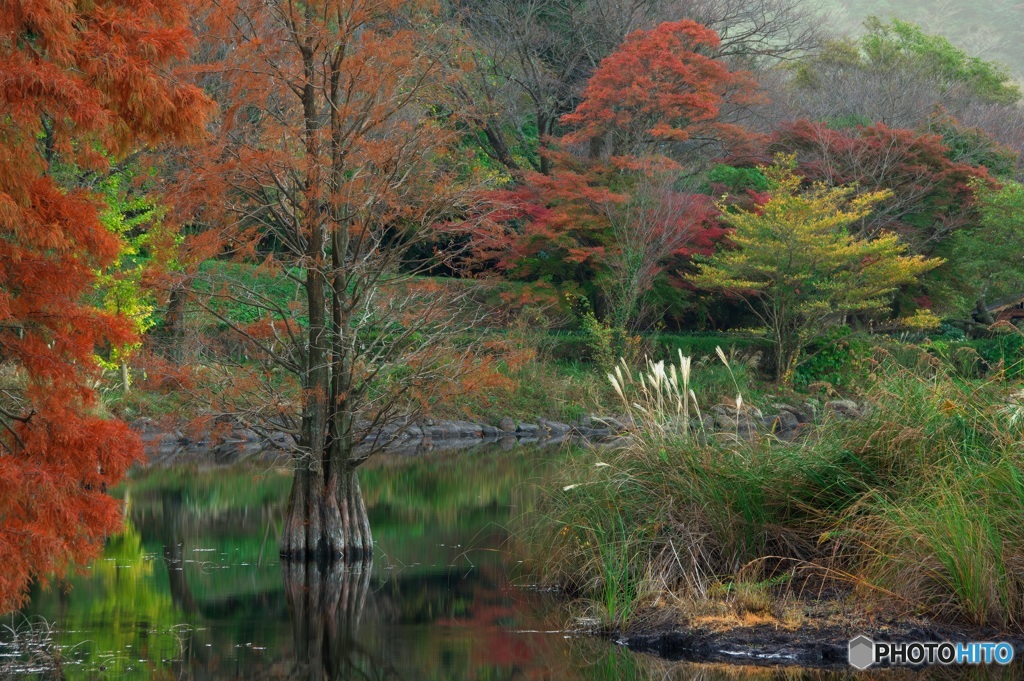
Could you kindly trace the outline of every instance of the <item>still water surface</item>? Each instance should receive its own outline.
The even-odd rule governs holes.
[[[472,680],[550,679],[558,681],[632,679],[840,679],[847,674],[668,663],[606,642],[566,633],[567,613],[554,598],[523,587],[527,580],[510,548],[508,525],[529,503],[537,483],[544,484],[550,458],[567,454],[518,449],[508,452],[482,450],[412,459],[381,459],[362,471],[362,479],[377,547],[374,565],[366,571],[293,574],[279,564],[276,548],[290,482],[288,475],[275,470],[205,470],[171,469],[138,473],[122,490],[128,517],[124,533],[109,541],[104,557],[62,587],[34,592],[24,616],[40,616],[55,624],[57,641],[65,648],[65,679],[421,679]]]

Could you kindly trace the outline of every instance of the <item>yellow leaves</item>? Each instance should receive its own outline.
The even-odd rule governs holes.
[[[929,331],[938,329],[942,321],[930,310],[921,308],[915,311],[913,315],[901,318],[899,321],[901,325],[907,328],[920,331]]]
[[[883,234],[871,240],[855,238],[847,230],[871,212],[877,204],[892,195],[888,190],[856,194],[854,187],[829,187],[820,183],[804,190],[795,171],[795,156],[778,155],[775,165],[761,169],[770,182],[772,197],[754,211],[721,206],[723,221],[733,228],[732,240],[738,249],[720,253],[702,268],[693,281],[706,288],[742,293],[762,290],[784,284],[796,298],[813,296],[813,291],[829,292],[848,302],[855,298],[870,299],[905,283],[940,264],[940,260],[905,255],[905,248],[895,235]],[[864,301],[866,308],[876,306]]]
[[[855,225],[891,194],[887,190],[857,194],[855,187],[833,187],[817,184],[805,189],[796,173],[794,156],[779,156],[774,166],[761,169],[770,182],[771,198],[751,210],[721,205],[721,220],[734,229],[730,238],[736,248],[720,251],[701,265],[698,274],[690,279],[699,287],[747,297],[764,325],[769,329],[789,363],[794,362],[800,345],[849,313],[875,311],[888,308],[890,295],[897,287],[911,283],[920,275],[941,264],[942,260],[906,255],[906,247],[896,235],[884,233],[869,239],[850,234]],[[933,323],[922,315],[914,321],[924,324]]]

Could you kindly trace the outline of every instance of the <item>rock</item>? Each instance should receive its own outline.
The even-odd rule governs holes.
[[[629,430],[629,427],[622,421],[613,417],[602,417],[597,420],[605,424],[608,428],[614,432],[623,432]]]
[[[633,437],[629,435],[613,437],[604,443],[609,449],[625,449],[633,445],[635,441]]]
[[[724,413],[721,411],[716,411],[714,415],[714,426],[722,430],[737,430],[737,421],[735,416]]]
[[[814,409],[803,409],[784,403],[775,403],[770,406],[779,414],[784,412],[790,414],[795,417],[798,423],[808,423],[813,421]]]
[[[778,414],[773,417],[767,417],[772,418],[776,421],[776,430],[785,432],[794,430],[798,428],[801,422],[797,415],[790,411],[784,410],[780,410]]]
[[[860,418],[861,414],[856,403],[850,400],[833,400],[825,403],[825,410],[833,412],[838,415],[846,418],[855,419]]]
[[[152,457],[163,459],[162,458],[170,457],[178,453],[183,447],[178,438],[173,434],[166,434],[158,439],[150,440],[147,444],[146,449]]]
[[[268,438],[271,445],[279,449],[287,451],[293,450],[296,447],[296,443],[292,435],[286,433],[274,432]]]
[[[504,417],[499,421],[498,428],[502,431],[507,433],[516,432],[516,423],[512,418],[508,417]]]
[[[163,437],[164,431],[154,419],[147,417],[140,417],[129,424],[130,429],[139,434],[144,441],[159,439]]]
[[[536,424],[524,423],[519,423],[517,430],[518,433],[527,435],[531,436],[535,436],[539,434],[540,430],[540,426]]]
[[[244,428],[239,428],[232,431],[231,438],[247,443],[260,443],[262,439],[260,435],[252,429]]]
[[[515,437],[511,436],[506,436],[499,439],[499,444],[500,448],[504,451],[509,451],[517,445],[517,441]]]
[[[737,411],[735,406],[723,404],[716,404],[711,407],[710,412],[715,416],[728,416],[732,417],[736,415]]]
[[[491,439],[496,438],[502,435],[502,430],[493,426],[487,425],[481,425],[481,433],[483,438]]]
[[[716,416],[720,415],[734,417],[737,415],[738,411],[736,405],[724,404],[716,404],[711,409],[711,413]],[[763,418],[763,414],[758,408],[751,405],[743,405],[742,411],[742,415],[748,418],[759,420]]]
[[[557,437],[567,435],[572,429],[570,425],[559,422],[542,420],[538,422],[542,429],[547,431],[551,437]]]
[[[761,418],[757,419],[756,421],[749,417],[744,416],[738,419],[736,430],[742,436],[744,435],[751,436],[757,433],[761,422]]]
[[[481,424],[463,421],[450,421],[450,427],[453,437],[464,438],[475,438],[480,439],[483,435]]]
[[[581,427],[577,427],[572,430],[573,433],[587,439],[594,440],[603,440],[609,437],[613,434],[610,428],[591,427],[587,428]]]

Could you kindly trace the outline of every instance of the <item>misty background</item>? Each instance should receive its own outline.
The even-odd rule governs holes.
[[[856,36],[863,33],[862,23],[868,16],[876,16],[884,20],[893,17],[912,22],[922,27],[926,33],[943,35],[956,45],[973,55],[1005,64],[1019,83],[1024,77],[1024,3],[1011,0],[823,0],[823,8],[827,10],[839,31]]]

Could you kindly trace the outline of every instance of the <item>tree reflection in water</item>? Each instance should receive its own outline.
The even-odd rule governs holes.
[[[656,660],[598,639],[566,637],[570,612],[556,599],[510,585],[509,572],[517,563],[507,553],[509,519],[530,505],[529,481],[545,457],[523,451],[512,457],[500,452],[380,463],[367,471],[367,500],[380,547],[374,571],[369,567],[279,565],[275,549],[289,477],[250,470],[162,470],[135,479],[130,486],[129,522],[123,535],[109,540],[106,557],[71,579],[72,590],[35,591],[27,616],[42,616],[55,625],[60,643],[69,651],[63,671],[68,681],[114,678],[125,681],[350,680],[471,681],[658,681],[696,678],[711,681],[753,681],[846,678],[822,672],[697,666]]]
[[[282,562],[282,572],[295,646],[295,668],[290,678],[310,681],[371,680],[392,680],[400,678],[396,670],[387,663],[378,652],[360,642],[357,635],[370,590],[372,563],[358,563],[351,565],[341,563],[289,562]]]

